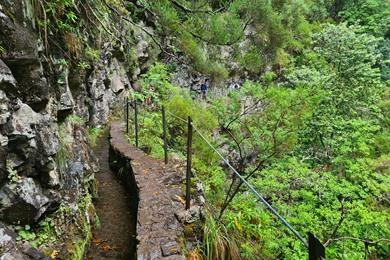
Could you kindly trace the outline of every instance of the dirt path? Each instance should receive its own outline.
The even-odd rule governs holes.
[[[95,202],[95,207],[101,223],[101,228],[93,231],[93,240],[89,251],[87,255],[87,260],[110,259],[124,259],[128,260],[135,259],[136,241],[136,199],[134,195],[130,195],[126,190],[124,186],[118,178],[110,170],[108,159],[109,146],[107,137],[103,137],[100,141],[95,151],[96,156],[98,156],[100,163],[100,172],[95,175],[98,182],[98,198]]]

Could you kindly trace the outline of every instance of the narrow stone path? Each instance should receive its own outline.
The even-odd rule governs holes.
[[[95,207],[101,223],[101,228],[93,230],[93,238],[90,249],[87,255],[87,260],[112,259],[124,259],[128,260],[135,259],[136,239],[136,212],[137,202],[136,194],[129,194],[122,182],[114,174],[110,169],[109,164],[109,143],[106,136],[100,140],[95,152],[96,155],[99,159],[100,167],[100,171],[95,175],[98,182],[98,199],[94,200]]]
[[[142,260],[167,259],[172,260],[181,260],[185,259],[181,247],[180,239],[183,235],[183,226],[174,215],[184,210],[184,206],[179,198],[184,196],[181,188],[183,180],[181,171],[176,169],[173,164],[164,165],[163,161],[151,157],[129,144],[124,135],[124,129],[121,122],[112,122],[110,132],[111,158],[123,165],[128,167],[124,170],[124,174],[130,174],[133,179],[138,190],[139,202],[137,220],[137,239],[139,243],[137,246],[137,259]]]

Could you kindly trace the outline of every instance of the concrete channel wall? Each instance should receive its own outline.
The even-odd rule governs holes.
[[[175,216],[175,212],[177,212],[184,207],[176,198],[183,195],[180,187],[182,179],[181,175],[175,171],[170,169],[169,165],[165,166],[163,162],[147,155],[145,153],[129,144],[124,135],[124,128],[121,122],[112,122],[110,129],[110,144],[109,159],[111,167],[126,184],[129,190],[136,193],[138,197],[137,229],[137,259],[141,260],[160,259],[185,259],[180,245],[179,238],[183,236],[183,229],[182,225]]]

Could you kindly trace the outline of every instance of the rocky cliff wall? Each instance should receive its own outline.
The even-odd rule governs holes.
[[[123,51],[123,43],[108,37],[102,40],[93,61],[77,61],[69,51],[61,52],[62,39],[58,39],[58,35],[48,35],[47,29],[37,29],[37,20],[34,15],[34,1],[26,0],[13,1],[1,0],[0,5],[0,255],[16,255],[17,260],[21,257],[31,258],[23,247],[16,243],[13,228],[18,227],[33,226],[61,207],[78,208],[78,202],[94,191],[94,173],[99,169],[89,148],[88,133],[87,127],[99,127],[106,124],[113,110],[121,104],[126,92],[142,69],[150,63],[149,46],[144,34],[132,31],[135,56],[130,70]],[[91,32],[84,31],[92,40],[96,36]],[[59,47],[48,48],[47,44]],[[119,28],[127,25],[118,23]]]

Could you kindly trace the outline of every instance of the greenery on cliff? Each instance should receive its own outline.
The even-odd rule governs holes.
[[[34,21],[41,40],[48,74],[59,74],[66,67],[71,73],[69,84],[75,94],[85,78],[81,76],[92,72],[102,59],[107,42],[113,46],[111,53],[127,65],[130,81],[138,81],[129,92],[129,96],[142,102],[140,143],[157,156],[162,156],[161,123],[160,106],[164,104],[169,111],[183,118],[191,115],[195,125],[248,181],[302,234],[313,233],[326,245],[327,259],[385,259],[389,257],[390,225],[390,66],[390,0],[156,0],[152,1],[96,0],[88,1],[66,0],[31,0]],[[307,257],[307,248],[255,199],[239,179],[235,178],[201,139],[194,135],[194,168],[196,175],[205,185],[207,201],[207,214],[204,226],[203,241],[189,255],[201,255],[208,259],[301,259]],[[211,87],[206,101],[182,86],[173,86],[172,79],[184,68],[199,77],[211,79]],[[169,117],[169,146],[179,156],[185,153],[186,124]],[[140,56],[136,38],[144,38],[149,48],[148,53]],[[24,240],[37,241],[27,225],[20,234]],[[9,53],[11,44],[0,38],[0,55]],[[50,79],[59,84],[65,80],[61,76]],[[233,81],[241,87],[232,89],[227,86]],[[83,253],[77,250],[76,254],[81,258]]]
[[[274,1],[252,0],[214,1],[161,1],[139,1],[132,5],[133,10],[145,10],[159,37],[163,54],[172,58],[169,67],[157,63],[141,80],[142,91],[134,97],[154,103],[142,116],[141,144],[150,148],[153,154],[162,156],[161,123],[159,107],[162,103],[178,117],[192,116],[194,123],[213,143],[242,175],[301,233],[312,232],[325,244],[328,259],[384,259],[389,256],[390,220],[389,190],[390,184],[389,65],[390,1],[369,0],[349,1]],[[240,257],[244,259],[306,259],[307,250],[289,231],[260,204],[237,178],[232,177],[219,159],[199,137],[194,135],[194,166],[197,177],[205,183],[209,210],[205,227],[204,244],[198,248],[209,259],[220,259]],[[172,86],[169,81],[175,65],[186,62],[191,68],[212,79],[212,86],[206,102],[192,96],[185,90]],[[170,118],[169,145],[179,153],[184,155],[186,124]],[[225,79],[238,77],[246,82],[238,89],[229,90]],[[226,94],[215,94],[224,88]]]

